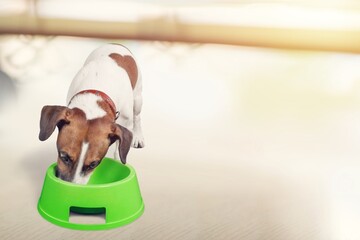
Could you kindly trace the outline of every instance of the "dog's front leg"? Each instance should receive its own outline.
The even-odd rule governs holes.
[[[145,146],[143,134],[142,135],[141,120],[140,115],[142,107],[142,86],[141,75],[140,75],[136,86],[134,90],[134,94],[133,113],[133,130],[132,128],[133,136],[132,147],[137,148],[142,148]]]

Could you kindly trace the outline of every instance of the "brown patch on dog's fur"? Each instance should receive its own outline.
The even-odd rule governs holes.
[[[138,71],[137,66],[135,61],[132,57],[127,55],[123,56],[119,54],[115,53],[112,53],[108,56],[111,58],[117,63],[117,65],[125,69],[130,79],[131,85],[133,89],[135,88],[138,77]]]

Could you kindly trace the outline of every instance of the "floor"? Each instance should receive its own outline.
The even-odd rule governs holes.
[[[146,210],[138,220],[126,226],[106,231],[76,231],[58,227],[42,219],[36,208],[46,168],[56,160],[55,133],[46,143],[38,140],[40,109],[45,105],[64,105],[68,86],[88,54],[107,40],[56,37],[1,36],[0,41],[0,67],[7,74],[0,74],[0,151],[2,155],[0,181],[0,225],[1,239],[222,239],[260,240],[264,239],[345,240],[360,239],[360,161],[360,55],[335,53],[296,51],[229,46],[120,41],[132,50],[140,65],[144,83],[144,103],[142,115],[146,147],[142,149],[131,149],[127,160],[136,170]]]

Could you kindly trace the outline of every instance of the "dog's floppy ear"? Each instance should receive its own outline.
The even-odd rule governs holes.
[[[111,142],[115,142],[113,141],[118,140],[120,141],[119,148],[119,153],[121,161],[124,164],[126,164],[126,159],[128,152],[129,152],[133,136],[131,132],[126,128],[118,124],[114,124],[112,127],[111,131],[112,131],[109,136]]]
[[[44,106],[41,111],[40,126],[39,140],[44,141],[48,139],[54,131],[56,126],[60,127],[64,124],[69,123],[68,119],[67,118],[71,113],[71,109],[68,108],[63,106]]]

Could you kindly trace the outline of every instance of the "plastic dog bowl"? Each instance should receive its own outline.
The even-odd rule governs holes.
[[[38,204],[38,211],[45,219],[54,224],[68,228],[82,230],[101,230],[115,228],[132,222],[142,215],[144,207],[135,171],[131,166],[122,164],[118,161],[113,160],[109,158],[104,158],[100,165],[94,171],[87,185],[83,185],[75,184],[61,180],[55,176],[55,170],[56,164],[52,164],[47,170],[41,195]],[[82,214],[90,214],[105,213],[105,223],[99,224],[86,224],[69,222],[70,215],[70,211]]]

